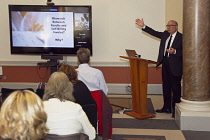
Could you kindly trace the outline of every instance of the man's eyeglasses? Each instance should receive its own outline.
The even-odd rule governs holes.
[[[166,25],[166,27],[171,27],[176,26],[178,25]]]

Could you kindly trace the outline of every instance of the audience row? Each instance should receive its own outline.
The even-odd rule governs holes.
[[[87,135],[90,140],[95,139],[96,133],[101,134],[103,139],[106,140],[112,136],[112,108],[106,96],[108,91],[106,83],[103,76],[103,73],[99,70],[89,66],[90,56],[90,51],[86,48],[80,48],[77,53],[78,61],[80,64],[76,71],[74,67],[66,64],[60,66],[57,72],[52,73],[45,87],[41,89],[43,93],[42,101],[34,92],[27,90],[17,90],[8,96],[1,107],[0,118],[0,135],[1,139],[19,139],[23,140],[27,139],[46,139],[46,135],[51,135],[66,136],[72,134],[82,133]]]

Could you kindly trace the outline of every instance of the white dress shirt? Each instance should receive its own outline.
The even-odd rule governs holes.
[[[164,54],[165,54],[167,47],[168,41],[169,43],[170,36],[172,36],[170,44],[169,48],[170,47],[171,47],[173,43],[175,37],[177,33],[177,30],[176,32],[168,37],[165,44],[165,49]],[[175,52],[174,54],[176,54],[176,49]],[[169,54],[168,53],[168,55],[169,55]]]
[[[102,72],[99,70],[95,68],[90,67],[88,64],[80,64],[78,68],[76,69],[78,72],[78,79],[84,82],[90,91],[103,90],[103,91],[107,96],[108,90],[108,89]]]
[[[89,139],[92,140],[94,139],[96,134],[94,128],[89,121],[85,113],[80,105],[76,103],[69,101],[62,102],[58,99],[56,98],[52,98],[44,102],[44,107],[48,117],[47,119],[47,123],[46,124],[49,129],[49,134],[64,135],[66,135],[78,133],[83,133],[89,136]]]

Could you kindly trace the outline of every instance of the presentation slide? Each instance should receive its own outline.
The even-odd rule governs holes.
[[[73,12],[24,12],[14,11],[11,13],[12,19],[12,30],[13,42],[13,46],[20,47],[56,47],[69,48],[73,48],[74,46],[74,29]]]

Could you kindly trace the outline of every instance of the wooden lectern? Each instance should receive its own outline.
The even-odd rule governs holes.
[[[148,75],[148,65],[149,63],[153,64],[157,64],[157,62],[152,61],[140,58],[131,57],[119,56],[122,58],[129,59],[130,63],[130,75],[132,91],[132,111],[130,112],[126,112],[127,115],[134,117],[138,119],[142,119],[151,118],[155,117],[155,115],[147,113],[147,93]]]

